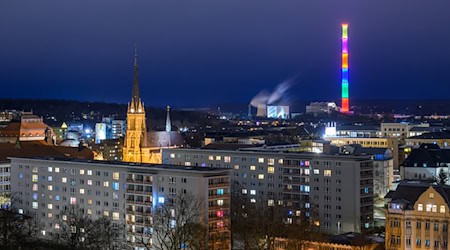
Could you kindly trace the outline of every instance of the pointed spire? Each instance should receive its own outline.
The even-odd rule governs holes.
[[[170,112],[170,106],[167,106],[167,110],[166,125],[166,132],[170,132],[171,131],[171,127]]]
[[[133,103],[136,108],[139,101],[140,102],[139,84],[138,71],[137,51],[137,47],[135,47],[135,52],[134,71],[133,87],[132,96],[132,103]]]

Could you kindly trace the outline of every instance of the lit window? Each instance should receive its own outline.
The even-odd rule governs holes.
[[[220,210],[216,212],[217,217],[221,218],[222,217],[224,216],[224,212],[221,210]]]
[[[112,219],[115,220],[119,220],[119,212],[113,212],[112,215]]]
[[[222,206],[224,202],[222,201],[224,200],[217,200],[217,204],[218,206]]]
[[[429,198],[432,199],[434,198],[434,193],[429,193]]]
[[[440,208],[440,213],[445,213],[445,206],[441,205]]]
[[[219,195],[223,195],[224,194],[224,190],[222,189],[217,189],[217,194]]]
[[[79,173],[81,174],[79,175],[84,175],[85,172],[84,169],[80,169]]]
[[[221,156],[216,156],[216,160],[218,161],[221,160]]]
[[[51,209],[49,210],[53,209],[53,205],[52,204],[48,204],[48,209]]]
[[[258,163],[264,163],[264,158],[258,158]]]
[[[33,184],[33,186],[32,190],[34,191],[38,191],[38,184]]]
[[[55,198],[56,201],[59,201],[60,200],[60,196],[58,195],[56,195]]]
[[[423,204],[418,204],[418,211],[423,211]]]
[[[427,204],[426,207],[426,212],[430,212],[432,207],[432,205],[431,204]]]
[[[258,179],[264,179],[264,174],[258,174]]]
[[[330,170],[324,170],[324,176],[329,177],[332,175],[332,171]]]
[[[85,192],[85,190],[83,189],[81,189],[79,190],[80,194],[84,194]]]
[[[315,169],[313,170],[314,174],[318,175],[319,173],[320,175],[320,170],[319,169]]]
[[[88,185],[92,185],[92,180],[88,180],[87,183]]]
[[[278,164],[283,164],[283,159],[279,159],[278,162]]]
[[[51,177],[53,176],[48,176],[48,181],[51,182],[53,178]]]
[[[32,202],[32,208],[34,209],[38,209],[38,202]]]
[[[48,190],[50,191],[54,190],[53,189],[52,185],[48,185]]]
[[[271,174],[274,174],[275,170],[275,168],[273,167],[268,167],[267,172]]]
[[[76,205],[77,203],[76,198],[74,197],[70,197],[70,204],[72,205]]]
[[[65,222],[67,219],[67,215],[63,215],[62,218]]]
[[[32,182],[37,182],[38,180],[38,175],[32,175]]]
[[[120,187],[119,182],[112,182],[112,188],[113,190],[118,191],[119,189],[119,185]]]
[[[214,160],[214,156],[211,155],[209,156],[208,157],[209,160]]]
[[[256,199],[253,198],[249,201],[251,201],[251,203],[256,203]]]
[[[191,166],[191,162],[185,162],[185,166]]]
[[[61,182],[64,183],[68,182],[67,181],[67,178],[66,177],[62,177],[62,178]]]
[[[268,165],[274,165],[275,161],[275,159],[271,158],[272,159],[268,159]]]
[[[239,169],[239,165],[234,165],[234,169],[237,170]]]
[[[51,220],[52,216],[52,213],[50,211],[47,215],[49,219],[50,218]]]
[[[256,170],[256,166],[250,166],[250,170],[255,171]]]
[[[55,172],[57,173],[61,172],[60,171],[58,167],[55,167]]]
[[[48,167],[48,172],[53,172],[53,168],[52,167]]]
[[[269,199],[268,202],[268,206],[274,206],[274,200],[273,199]]]
[[[90,215],[92,214],[92,210],[91,209],[87,209],[87,214]]]
[[[163,197],[158,197],[158,203],[163,204],[164,204],[165,200],[165,198]]]
[[[175,154],[173,153],[171,153],[170,155],[170,159],[171,157],[172,159],[175,158]]]
[[[256,190],[250,190],[250,194],[252,195],[256,195]]]
[[[247,194],[247,189],[242,189],[242,194]]]
[[[229,163],[231,162],[231,157],[229,156],[225,156],[224,158],[224,162]]]
[[[60,226],[57,222],[55,225],[55,229],[60,229]]]
[[[432,205],[432,212],[437,212],[437,205]]]
[[[119,180],[120,177],[119,172],[113,172],[113,180]]]
[[[108,217],[109,215],[109,211],[104,211],[103,214],[104,216]]]
[[[87,175],[92,175],[92,170],[87,170]]]
[[[108,181],[104,181],[103,184],[104,187],[109,187],[109,182]]]

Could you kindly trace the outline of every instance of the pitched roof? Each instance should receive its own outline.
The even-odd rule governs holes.
[[[416,202],[419,198],[430,186],[434,188],[444,199],[450,207],[450,186],[446,185],[439,185],[435,183],[424,182],[414,181],[404,181],[400,183],[395,191],[388,193],[390,197],[385,198],[391,198],[394,203],[395,201],[407,204],[406,209],[411,210]]]
[[[60,157],[64,158],[85,159],[93,159],[93,154],[91,150],[86,148],[79,148],[61,147],[48,145],[44,142],[40,141],[31,141],[27,142],[21,142],[18,145],[10,143],[0,143],[0,162],[7,162],[9,157]]]
[[[438,167],[444,163],[450,163],[450,149],[443,149],[432,147],[430,148],[421,146],[421,147],[417,149],[413,149],[410,155],[405,160],[402,165],[405,167]]]

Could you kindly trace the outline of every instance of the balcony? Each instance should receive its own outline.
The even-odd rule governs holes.
[[[127,178],[126,181],[128,183],[144,184],[152,185],[152,181],[143,179],[133,179]]]
[[[229,187],[230,185],[230,183],[228,182],[224,182],[226,183],[210,183],[208,184],[208,188],[224,187]]]

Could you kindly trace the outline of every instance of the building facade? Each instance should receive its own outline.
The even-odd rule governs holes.
[[[388,208],[386,226],[386,236],[385,245],[387,250],[408,249],[448,249],[449,234],[448,233],[448,226],[450,221],[449,204],[450,186],[433,185],[416,182],[403,182],[398,186],[396,191],[391,196],[391,200],[388,204]]]
[[[165,204],[170,204],[179,193],[187,193],[192,194],[201,201],[200,211],[201,217],[199,222],[204,224],[207,229],[208,239],[208,249],[230,249],[229,212],[230,201],[229,178],[229,171],[221,169],[183,167],[166,165],[137,165],[125,163],[108,163],[101,161],[83,161],[43,159],[19,158],[11,158],[11,189],[18,195],[19,201],[13,205],[20,213],[31,214],[40,219],[42,228],[42,235],[50,237],[59,232],[58,216],[71,205],[77,205],[85,213],[94,218],[105,216],[110,217],[117,225],[126,225],[126,236],[131,245],[136,249],[145,249],[139,242],[144,241],[151,247],[158,243],[153,237],[154,231],[152,221],[154,209]]]
[[[373,161],[369,156],[363,157],[330,155],[311,153],[285,153],[281,151],[271,152],[247,149],[243,150],[225,150],[183,149],[163,149],[163,163],[199,167],[211,167],[231,169],[232,190],[245,196],[253,203],[266,204],[270,206],[276,203],[282,204],[291,209],[288,220],[293,221],[302,216],[309,217],[320,230],[327,233],[337,234],[347,232],[360,232],[372,227],[373,219]]]

